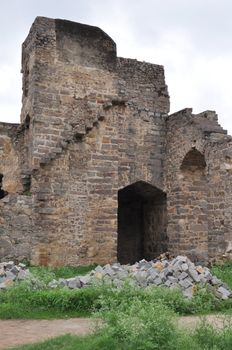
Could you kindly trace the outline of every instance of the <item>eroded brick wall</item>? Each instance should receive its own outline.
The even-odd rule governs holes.
[[[30,192],[25,193],[25,176],[22,172],[24,161],[24,157],[27,153],[25,149],[25,141],[27,138],[27,132],[23,126],[4,123],[0,123],[0,173],[3,177],[1,183],[1,191],[3,191],[3,195],[0,200],[0,259],[17,259],[19,260],[30,259],[30,252],[33,240],[36,235],[36,231],[33,224],[33,199]]]
[[[112,262],[118,260],[131,262],[144,257],[150,259],[168,249],[175,254],[186,254],[195,261],[204,262],[219,258],[226,252],[230,254],[232,250],[231,226],[232,208],[231,174],[232,170],[232,140],[218,124],[215,113],[208,111],[194,116],[189,108],[169,116],[169,98],[162,66],[117,57],[115,43],[101,29],[68,21],[37,17],[23,45],[22,60],[23,84],[23,101],[20,125],[0,124],[0,173],[2,197],[0,201],[0,259],[30,259],[33,264],[54,265],[69,265]],[[120,203],[120,193],[124,193],[123,198]]]
[[[170,116],[167,123],[167,145],[166,160],[165,164],[166,168],[166,183],[168,203],[168,228],[169,246],[172,252],[186,254],[196,261],[201,262],[205,262],[222,258],[228,244],[228,240],[231,240],[228,228],[225,224],[226,220],[231,221],[230,216],[230,210],[227,204],[230,201],[231,195],[229,188],[230,176],[229,172],[225,170],[225,154],[230,154],[230,143],[231,137],[226,135],[226,132],[217,124],[217,117],[214,112],[209,111],[198,115],[193,115],[191,109],[187,109]]]
[[[163,164],[165,136],[165,119],[169,110],[169,99],[165,82],[163,67],[127,59],[117,58],[115,43],[101,29],[67,21],[55,20],[39,17],[34,23],[28,36],[23,45],[22,65],[23,77],[23,103],[21,119],[25,127],[25,148],[22,153],[24,161],[22,175],[27,180],[30,176],[30,193],[32,194],[33,206],[32,220],[36,228],[36,236],[32,232],[31,257],[33,263],[47,265],[103,263],[117,260],[118,230],[118,190],[137,181],[145,181],[162,189],[163,183]]]

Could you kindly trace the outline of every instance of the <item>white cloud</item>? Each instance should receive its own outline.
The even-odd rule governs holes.
[[[0,120],[6,122],[19,122],[20,117],[21,101],[21,77],[19,71],[18,62],[15,62],[11,64],[5,64],[0,66]]]
[[[108,1],[100,0],[68,0],[64,1],[46,0],[25,0],[19,1],[10,0],[2,5],[0,16],[0,43],[1,47],[0,70],[0,120],[11,121],[18,121],[21,102],[20,51],[21,42],[25,38],[36,15],[41,15],[59,18],[63,18],[99,26],[111,36],[117,45],[119,55],[164,65],[166,73],[166,81],[169,87],[172,112],[187,107],[193,107],[195,113],[208,109],[213,109],[217,111],[220,123],[232,133],[232,123],[230,116],[232,108],[232,102],[230,94],[230,85],[232,78],[232,71],[231,67],[232,51],[231,45],[232,23],[231,18],[232,4],[230,0],[188,0],[164,0],[144,0],[140,2],[129,0]],[[7,20],[9,16],[11,20]]]

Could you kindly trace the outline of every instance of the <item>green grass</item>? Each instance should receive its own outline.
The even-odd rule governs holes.
[[[211,268],[211,272],[220,279],[226,284],[227,284],[230,289],[232,289],[232,262],[228,262],[222,265],[216,265]]]
[[[180,315],[201,314],[206,314],[211,312],[227,310],[232,307],[232,299],[224,301],[220,301],[203,287],[198,290],[194,297],[190,300],[183,297],[181,291],[155,287],[151,288],[143,289],[127,286],[122,289],[113,289],[107,286],[95,286],[87,288],[77,289],[71,290],[67,288],[53,289],[48,289],[45,285],[37,284],[32,280],[19,283],[5,291],[0,293],[0,319],[19,318],[62,318],[67,317],[90,316],[93,311],[104,309],[114,309],[123,303],[129,304],[135,300],[139,300],[142,304],[149,302],[151,306],[161,303]]]
[[[42,307],[39,306],[35,308],[26,308],[19,304],[6,303],[2,303],[0,306],[0,319],[61,319],[77,317],[87,317],[91,316],[91,312],[87,311],[77,310],[72,310],[64,311],[57,309],[45,309],[42,305]]]
[[[0,293],[0,318],[4,319],[15,318],[62,318],[66,317],[89,316],[95,310],[99,310],[108,305],[113,309],[125,301],[129,303],[135,299],[145,302],[149,301],[151,304],[163,302],[162,303],[179,315],[204,314],[216,312],[230,312],[227,310],[232,310],[232,298],[224,301],[218,300],[205,286],[199,286],[197,291],[193,298],[189,300],[183,297],[181,291],[164,288],[159,288],[155,287],[144,289],[136,288],[125,285],[124,289],[115,289],[105,286],[94,286],[87,288],[72,290],[65,288],[50,289],[46,284],[54,278],[58,278],[61,276],[70,277],[91,270],[93,266],[79,268],[65,267],[56,269],[52,268],[36,267],[30,269],[36,277],[29,280],[14,284],[13,286],[5,291]],[[232,264],[223,266],[216,266],[212,269],[215,274],[229,285]]]
[[[51,339],[44,342],[31,345],[26,345],[21,347],[17,347],[12,349],[23,350],[99,350],[107,350],[111,349],[124,350],[118,345],[116,340],[111,339],[107,336],[101,335],[97,335],[85,337],[80,337],[72,335],[67,334],[67,335],[62,336]]]
[[[47,281],[48,280],[56,279],[61,278],[69,278],[74,277],[78,275],[85,275],[96,267],[95,263],[94,265],[82,266],[76,266],[78,267],[73,266],[55,267],[30,266],[29,269],[32,274],[37,277]]]
[[[67,316],[72,317],[85,316],[89,316],[95,307],[95,303],[99,296],[100,292],[97,288],[87,288],[72,290],[67,289],[69,288],[51,289],[42,288],[33,290],[35,284],[31,284],[29,282],[23,282],[15,285],[4,292],[0,293],[0,319],[19,318],[63,318]]]

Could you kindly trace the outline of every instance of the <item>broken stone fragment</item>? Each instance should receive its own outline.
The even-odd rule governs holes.
[[[104,273],[104,271],[102,267],[103,266],[98,265],[95,269],[95,272],[98,272],[102,274]]]
[[[59,278],[58,280],[58,284],[61,286],[63,286],[63,287],[68,285],[68,284],[67,280],[63,278]]]
[[[178,282],[178,279],[172,276],[168,276],[168,280],[173,284]]]
[[[188,274],[185,272],[181,272],[183,273],[179,274],[178,279],[181,280],[186,279],[184,278],[188,277]]]
[[[180,265],[181,269],[181,270],[185,272],[186,271],[188,271],[189,267],[188,268],[188,264],[184,263]]]
[[[198,283],[199,281],[200,283],[200,278],[197,272],[194,268],[190,267],[188,271],[189,276],[193,279],[193,281]]]
[[[199,266],[196,267],[196,271],[200,274],[204,273],[205,269],[203,267],[199,265]]]
[[[215,286],[223,284],[222,283],[217,277],[213,277],[210,281],[211,284]]]
[[[96,272],[95,274],[95,278],[99,280],[102,280],[103,276],[104,275],[100,272]]]
[[[231,292],[224,287],[222,286],[220,286],[217,290],[218,294],[219,292],[221,296],[221,299],[226,300],[224,299],[228,299],[231,295]]]
[[[70,289],[81,288],[81,286],[82,286],[79,278],[77,277],[73,278],[71,278],[67,279],[68,285],[68,286]]]
[[[190,287],[190,286],[192,287],[193,285],[190,279],[189,278],[185,278],[187,279],[181,280],[179,281],[179,285],[183,288],[181,289],[186,289]]]
[[[4,265],[5,269],[9,269],[8,270],[12,268],[13,268],[14,264],[14,262],[12,261],[11,261],[4,263]]]
[[[155,279],[159,274],[156,269],[152,268],[150,268],[147,272],[152,279]]]
[[[82,285],[86,285],[90,283],[91,281],[91,276],[90,275],[86,275],[84,276],[79,276],[80,281]]]
[[[26,265],[23,263],[19,263],[18,266],[19,268],[24,269],[26,268]]]
[[[21,270],[20,267],[16,266],[13,266],[10,270],[10,272],[17,276],[20,270]]]
[[[50,289],[51,288],[54,289],[52,288],[57,288],[59,284],[60,283],[56,280],[54,278],[51,282],[50,281],[48,285]]]
[[[103,272],[104,270],[103,274],[106,275],[112,276],[116,273],[114,271],[109,264],[108,265],[104,267]]]
[[[164,267],[162,263],[163,262],[156,261],[158,262],[154,263],[153,267],[160,271],[162,271]]]

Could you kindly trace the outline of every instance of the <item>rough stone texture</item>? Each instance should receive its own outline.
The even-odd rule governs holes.
[[[132,265],[122,265],[119,263],[108,264],[104,266],[99,265],[93,270],[84,276],[76,276],[68,279],[60,278],[49,282],[47,286],[50,288],[65,287],[71,289],[77,289],[105,285],[115,288],[120,288],[127,284],[133,287],[143,288],[156,286],[179,289],[185,297],[192,298],[199,288],[199,285],[207,291],[212,292],[217,298],[225,300],[232,297],[232,292],[223,282],[216,277],[212,275],[209,269],[200,265],[197,266],[193,263],[185,256],[178,256],[174,258],[170,258],[169,254],[162,254],[155,260],[147,261],[144,259]],[[41,285],[41,281],[28,270],[24,264],[15,265],[13,261],[0,263],[0,291],[8,288],[18,281],[27,280],[29,284],[36,284]]]
[[[232,162],[231,137],[218,125],[215,113],[208,111],[194,116],[189,108],[169,116],[169,100],[163,66],[117,57],[115,42],[99,28],[63,20],[37,17],[22,48],[23,95],[20,126],[0,123],[0,259],[30,260],[33,264],[52,265],[67,265],[114,262],[118,259],[122,263],[132,263],[142,258],[151,259],[168,249],[175,253],[186,254],[195,261],[206,263],[232,251],[231,223],[232,215],[232,200],[231,183]]]
[[[73,289],[88,287],[101,284],[119,288],[123,287],[124,284],[142,288],[159,286],[163,287],[179,289],[185,297],[192,298],[199,288],[199,286],[213,293],[217,298],[225,300],[232,297],[232,293],[228,287],[221,281],[210,273],[210,271],[207,267],[197,266],[193,263],[185,256],[178,256],[172,259],[167,259],[166,254],[162,254],[158,259],[150,261],[142,260],[132,265],[122,265],[118,263],[110,264],[103,266],[98,266],[92,271],[85,276],[79,276],[65,280],[64,279],[54,280],[49,283],[49,288],[55,288],[63,286]],[[183,276],[182,269],[186,270]]]

